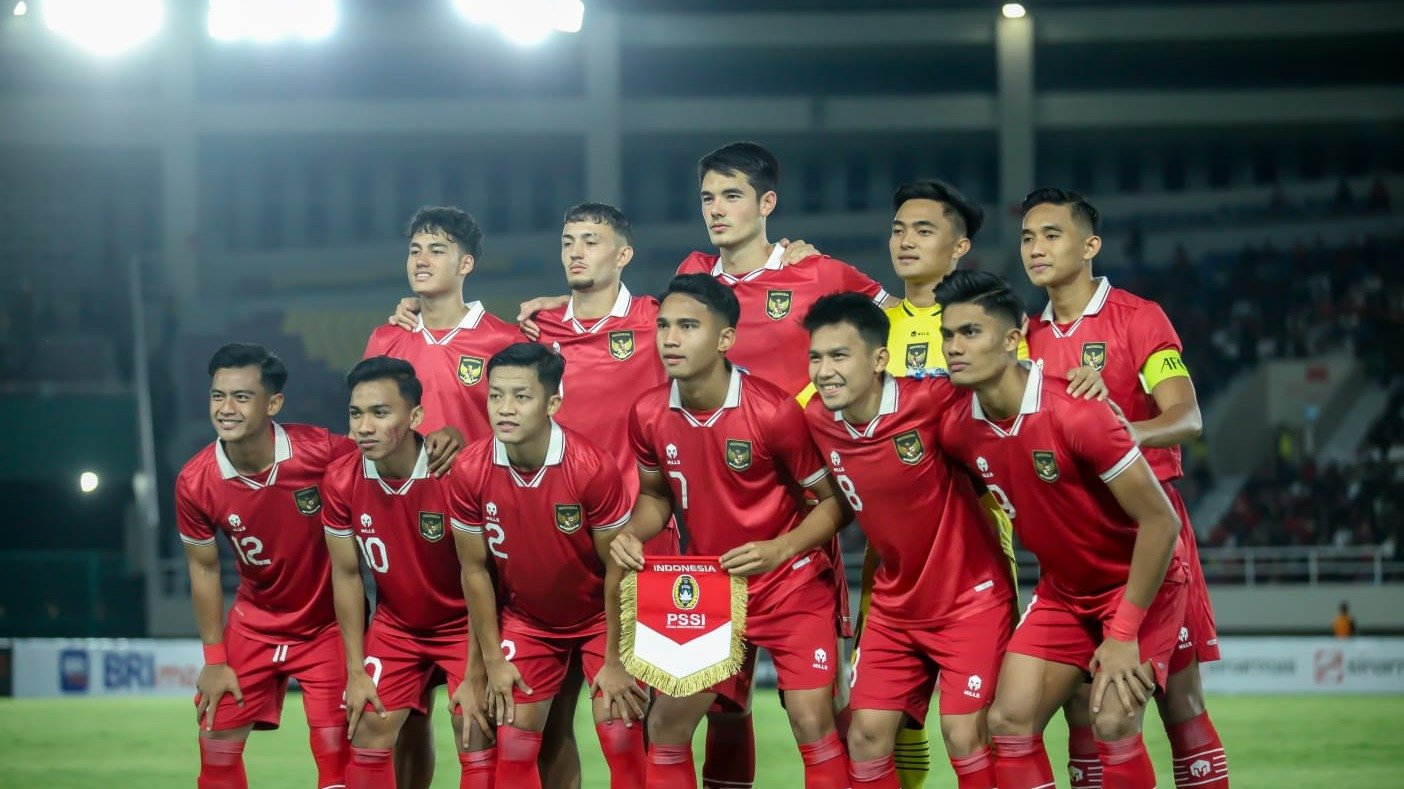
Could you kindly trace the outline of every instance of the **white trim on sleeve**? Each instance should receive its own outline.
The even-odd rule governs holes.
[[[484,532],[484,524],[469,524],[452,517],[450,519],[451,525],[454,530],[460,531],[471,534],[480,534]]]
[[[1142,453],[1138,447],[1133,447],[1130,451],[1111,467],[1105,471],[1098,475],[1104,483],[1109,483],[1131,466],[1136,460],[1142,457]]]

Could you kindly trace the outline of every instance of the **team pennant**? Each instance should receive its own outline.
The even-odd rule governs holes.
[[[747,579],[728,575],[717,558],[689,556],[646,556],[644,570],[626,575],[621,585],[621,656],[627,672],[663,693],[675,697],[695,694],[741,671],[745,653],[744,637],[747,599]]]

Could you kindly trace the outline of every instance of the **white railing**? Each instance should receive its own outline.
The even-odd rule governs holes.
[[[1289,547],[1205,548],[1200,550],[1200,559],[1209,585],[1250,585],[1283,583],[1315,585],[1322,583],[1356,583],[1374,585],[1404,581],[1404,561],[1399,560],[1393,547],[1379,546],[1331,547],[1325,545]],[[1020,582],[1030,584],[1038,578],[1037,562],[1031,554],[1022,551],[1018,555]]]

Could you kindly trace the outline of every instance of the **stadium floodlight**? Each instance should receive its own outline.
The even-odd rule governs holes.
[[[97,55],[112,56],[132,49],[158,34],[164,23],[164,0],[45,0],[42,7],[45,24],[52,31],[70,40],[81,48]]]
[[[15,17],[26,16],[28,9],[27,3],[24,0],[20,0],[20,2],[16,3],[12,12]]]
[[[267,43],[289,40],[316,41],[328,37],[336,28],[339,18],[338,0],[210,0],[208,12],[208,32],[213,39],[220,41],[248,41]]]
[[[1024,18],[1027,14],[1026,8],[1021,3],[1007,3],[1002,6],[1001,12],[1004,18],[1011,19],[1017,19]]]
[[[453,0],[454,7],[470,23],[492,27],[509,40],[521,45],[533,45],[545,40],[553,31],[575,33],[582,29],[585,8],[582,0]]]
[[[86,494],[94,492],[98,487],[100,483],[100,478],[95,472],[89,471],[85,471],[80,474],[79,482],[80,491]]]

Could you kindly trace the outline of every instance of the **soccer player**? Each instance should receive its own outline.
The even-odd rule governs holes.
[[[709,275],[675,276],[662,300],[657,325],[657,345],[671,383],[649,392],[633,406],[629,430],[640,473],[640,494],[631,523],[613,544],[613,556],[625,569],[643,568],[643,542],[658,533],[675,510],[688,530],[690,555],[718,556],[729,573],[750,578],[746,638],[750,648],[764,646],[774,658],[785,707],[805,765],[806,787],[847,787],[847,762],[835,726],[832,704],[836,660],[830,659],[834,644],[835,599],[830,558],[822,549],[852,514],[827,477],[827,470],[807,434],[803,415],[792,393],[732,365],[726,358],[735,338],[740,308],[734,293]],[[693,732],[720,692],[738,692],[739,686],[729,681],[689,697],[658,696],[648,719],[650,743],[648,773],[649,787],[696,787],[691,746]],[[807,489],[819,503],[805,514],[804,493]],[[734,705],[745,706],[746,698],[732,698]]]
[[[1059,189],[1039,189],[1026,196],[1021,241],[1023,263],[1032,283],[1046,290],[1050,300],[1040,316],[1031,322],[1028,338],[1031,354],[1056,371],[1075,366],[1099,370],[1109,390],[1108,395],[1124,415],[1132,435],[1182,521],[1180,539],[1187,552],[1189,575],[1186,615],[1163,694],[1156,698],[1172,746],[1176,786],[1218,789],[1228,786],[1228,766],[1222,743],[1206,709],[1198,664],[1219,659],[1214,617],[1197,550],[1197,541],[1182,498],[1172,483],[1182,475],[1179,445],[1200,435],[1202,422],[1193,383],[1181,357],[1182,343],[1158,304],[1111,286],[1106,278],[1093,278],[1091,265],[1100,248],[1097,210],[1078,193]],[[1084,696],[1069,706],[1070,772],[1074,789],[1094,789],[1102,784]]]
[[[616,598],[622,571],[609,560],[609,546],[629,518],[631,503],[611,455],[551,420],[562,402],[558,392],[565,365],[561,357],[538,343],[517,343],[494,355],[488,363],[488,409],[495,437],[472,445],[461,454],[450,479],[452,522],[473,631],[483,654],[488,712],[498,723],[496,780],[499,787],[541,787],[537,756],[550,708],[574,656],[578,656],[594,692],[593,711],[601,746],[610,768],[612,789],[632,789],[644,785],[643,730],[631,722],[642,718],[646,695],[625,671],[618,655],[618,620],[606,614],[606,592]]]
[[[1073,696],[1090,672],[1093,729],[1106,783],[1119,789],[1153,789],[1156,777],[1140,735],[1145,705],[1157,687],[1163,687],[1185,608],[1185,561],[1178,546],[1179,520],[1141,452],[1108,404],[1069,396],[1064,380],[1044,377],[1041,366],[1017,361],[1016,352],[1025,315],[1018,298],[1002,278],[985,272],[959,271],[938,285],[936,297],[943,306],[943,348],[952,382],[968,391],[942,414],[941,445],[982,480],[1004,504],[1022,542],[1040,560],[1041,576],[1032,600],[1007,647],[989,720],[995,746],[997,785],[1003,789],[1032,789],[1054,784],[1041,734],[1051,716]]]
[[[855,653],[848,739],[853,787],[899,787],[893,760],[894,743],[907,715],[922,724],[938,676],[941,684],[940,720],[948,754],[961,789],[994,789],[995,779],[985,718],[1005,645],[1012,627],[1013,585],[997,531],[981,510],[968,474],[943,453],[936,438],[942,415],[958,393],[945,379],[896,378],[887,372],[889,323],[882,310],[861,294],[847,293],[821,297],[804,317],[811,339],[809,368],[819,396],[806,407],[809,429],[881,563],[875,577],[860,644]]]
[[[415,430],[423,420],[422,386],[409,362],[379,355],[359,362],[348,375],[350,430],[361,452],[338,459],[327,471],[323,486],[326,541],[332,564],[332,583],[347,665],[346,703],[352,752],[346,778],[349,789],[396,786],[392,752],[399,730],[415,708],[423,714],[426,692],[435,669],[447,676],[451,700],[461,703],[481,722],[465,737],[462,710],[453,715],[464,787],[490,787],[493,760],[472,679],[465,683],[469,638],[458,562],[448,534],[446,483],[430,474],[426,440]],[[371,623],[366,628],[365,592],[360,572],[361,556],[376,581],[377,603]],[[481,664],[472,665],[481,686]]]
[[[242,753],[250,730],[278,728],[287,680],[296,677],[302,688],[319,788],[342,786],[348,753],[346,719],[341,706],[346,677],[329,580],[330,564],[317,527],[322,508],[321,486],[325,469],[338,457],[355,452],[355,444],[318,427],[279,424],[273,420],[282,407],[288,371],[280,359],[259,345],[232,343],[218,349],[208,364],[210,416],[218,439],[187,461],[176,480],[177,523],[188,560],[193,605],[206,660],[197,682],[196,706],[200,723],[201,789],[241,789],[247,785]],[[225,623],[216,533],[224,533],[236,555],[240,581],[229,623]]]

